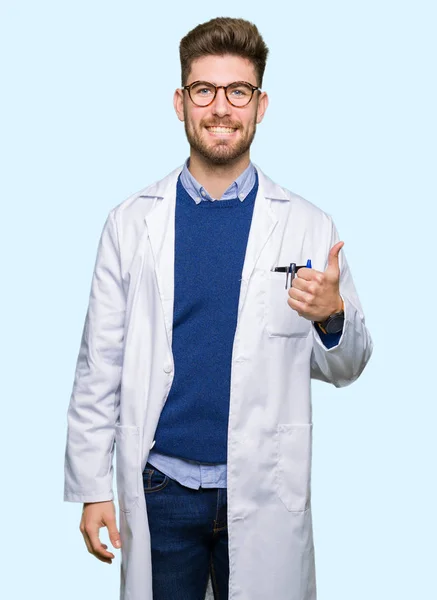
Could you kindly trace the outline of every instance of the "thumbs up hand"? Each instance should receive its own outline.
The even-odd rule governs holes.
[[[328,258],[328,264],[326,270],[323,272],[308,268],[301,268],[297,273],[288,292],[289,297],[287,301],[290,307],[297,311],[299,315],[307,319],[315,322],[324,320],[333,314],[342,310],[343,306],[343,302],[339,292],[340,269],[339,266],[339,253],[345,242],[340,241],[331,248]]]

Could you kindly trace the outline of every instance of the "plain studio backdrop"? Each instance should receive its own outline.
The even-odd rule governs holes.
[[[372,359],[356,384],[340,390],[326,384],[313,383],[314,437],[312,495],[319,600],[403,600],[436,598],[436,506],[435,477],[437,394],[435,390],[436,336],[435,236],[436,210],[436,11],[434,2],[375,1],[249,2],[195,2],[95,1],[2,0],[0,11],[1,94],[0,104],[2,291],[2,395],[4,423],[1,436],[2,539],[2,598],[21,600],[36,596],[50,600],[118,600],[120,554],[110,567],[88,554],[79,530],[81,504],[63,503],[63,467],[66,432],[66,416],[99,237],[108,212],[132,193],[165,175],[188,157],[188,144],[172,105],[173,90],[180,85],[178,42],[193,26],[217,16],[242,17],[256,22],[270,50],[263,88],[270,94],[270,105],[253,143],[252,158],[271,178],[331,213],[341,235],[375,346]]]

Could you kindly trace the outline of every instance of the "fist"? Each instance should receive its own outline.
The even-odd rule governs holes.
[[[340,271],[339,264],[339,253],[345,242],[340,241],[331,248],[328,258],[328,264],[326,270],[323,272],[308,268],[301,268],[297,273],[288,292],[289,297],[287,302],[291,308],[297,311],[300,316],[312,321],[323,321],[331,315],[342,310],[343,306],[343,302],[339,292]]]

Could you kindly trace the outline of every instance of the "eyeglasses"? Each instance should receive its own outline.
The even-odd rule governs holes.
[[[215,99],[218,89],[222,88],[228,101],[232,106],[239,107],[243,107],[249,104],[255,91],[261,88],[251,85],[250,83],[241,81],[231,83],[226,86],[217,86],[212,83],[204,81],[197,81],[182,88],[188,91],[190,99],[195,105],[203,107],[209,106]]]

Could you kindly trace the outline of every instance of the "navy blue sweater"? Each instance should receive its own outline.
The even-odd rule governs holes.
[[[154,450],[172,456],[208,463],[225,463],[227,459],[227,436],[230,390],[231,357],[236,325],[242,271],[259,178],[243,202],[237,198],[229,200],[205,201],[195,204],[178,179],[175,222],[175,288],[172,349],[175,363],[175,374],[172,387],[157,426]]]

